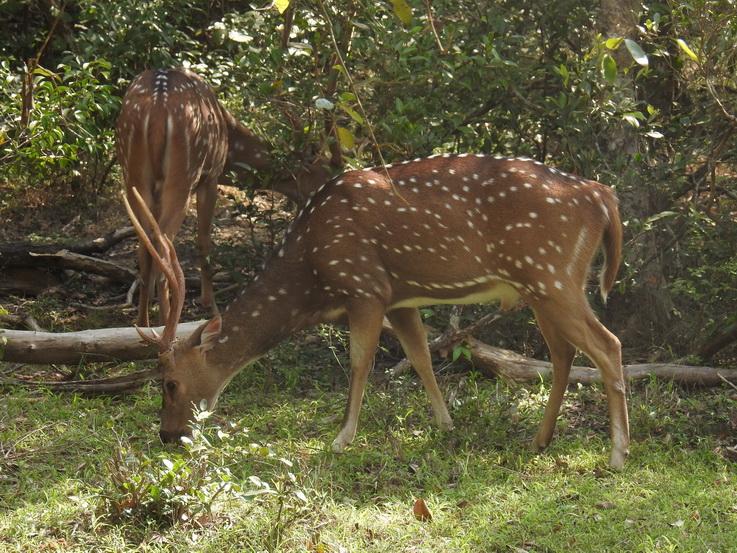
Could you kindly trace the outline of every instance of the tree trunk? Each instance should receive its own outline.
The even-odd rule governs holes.
[[[665,285],[663,262],[664,243],[657,231],[645,231],[636,235],[627,256],[628,266],[636,268],[637,276],[625,298],[613,296],[610,311],[617,320],[618,332],[623,342],[640,338],[644,335],[651,339],[662,340],[671,328],[672,303]],[[640,151],[639,138],[634,128],[622,118],[617,126],[605,131],[606,145],[615,169],[620,171],[620,185],[617,192],[621,202],[623,218],[634,223],[635,232],[639,232],[638,225],[671,206],[654,187],[647,186],[642,179],[634,158]],[[604,40],[612,38],[636,38],[638,13],[642,5],[634,0],[601,0],[598,26]],[[624,74],[623,69],[632,65],[634,60],[623,42],[616,51],[611,52],[619,70],[619,77],[615,87],[624,104],[631,105],[637,100],[632,78],[633,71]]]

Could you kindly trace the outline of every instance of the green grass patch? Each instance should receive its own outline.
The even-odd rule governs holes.
[[[355,443],[340,455],[329,452],[329,444],[337,431],[345,399],[345,375],[322,373],[313,381],[307,369],[274,375],[267,363],[240,374],[225,393],[215,414],[202,420],[200,431],[188,447],[163,446],[157,439],[158,390],[153,387],[124,398],[92,398],[10,388],[0,400],[0,551],[376,552],[613,551],[728,551],[737,543],[737,465],[721,454],[724,447],[734,445],[735,400],[730,389],[689,390],[652,381],[634,386],[630,394],[633,453],[621,474],[607,469],[609,449],[605,399],[599,387],[574,387],[566,398],[555,441],[546,455],[536,455],[525,449],[541,417],[548,386],[523,387],[469,375],[444,375],[441,381],[457,427],[452,433],[436,430],[425,395],[414,378],[406,377],[388,386],[370,383]],[[433,519],[418,520],[411,508],[420,497],[427,504]]]

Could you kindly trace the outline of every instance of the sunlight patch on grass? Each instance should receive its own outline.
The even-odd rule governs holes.
[[[288,387],[265,394],[247,387],[226,392],[221,409],[208,422],[233,436],[233,441],[213,439],[206,479],[228,474],[214,469],[226,466],[234,482],[248,487],[256,476],[278,493],[214,504],[212,512],[198,524],[161,525],[142,518],[135,521],[110,520],[94,490],[104,486],[113,454],[122,442],[149,457],[178,455],[182,450],[160,445],[156,435],[157,389],[120,399],[85,398],[15,390],[4,399],[3,444],[16,444],[15,456],[0,457],[0,551],[45,550],[70,551],[146,551],[397,552],[573,551],[649,552],[656,551],[726,551],[737,539],[737,472],[735,463],[720,456],[721,434],[699,433],[699,428],[719,429],[728,425],[735,404],[713,390],[687,392],[651,382],[633,391],[632,456],[620,474],[607,469],[610,444],[607,432],[605,399],[598,388],[573,389],[567,396],[554,442],[547,453],[537,456],[526,449],[542,414],[547,388],[528,389],[473,377],[464,382],[448,379],[443,385],[458,392],[451,410],[457,429],[448,433],[436,429],[424,393],[411,378],[387,387],[369,386],[356,440],[343,454],[333,454],[328,447],[338,428],[346,392]],[[424,499],[432,520],[420,520],[412,513],[416,500]],[[268,448],[269,457],[248,454],[253,443]]]

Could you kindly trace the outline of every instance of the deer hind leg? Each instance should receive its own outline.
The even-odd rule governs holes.
[[[149,311],[150,305],[154,292],[155,276],[153,260],[147,249],[143,245],[139,245],[138,251],[139,271],[140,286],[139,287],[139,296],[137,320],[136,324],[140,327],[146,327],[150,326],[149,317]]]
[[[139,277],[140,283],[137,319],[136,324],[140,327],[146,327],[150,326],[149,315],[150,302],[153,296],[156,276],[153,260],[146,247],[139,243],[138,251]],[[151,186],[140,186],[143,179],[142,175],[128,176],[126,195],[134,213],[146,232],[151,232],[146,218],[142,216],[141,207],[132,194],[132,189],[136,188],[147,206],[151,206],[153,201],[150,191]]]
[[[197,237],[198,255],[201,277],[201,303],[210,317],[216,315],[218,311],[214,296],[212,277],[212,268],[210,264],[210,258],[212,247],[211,232],[214,213],[217,197],[217,185],[215,181],[208,181],[197,189],[197,207],[198,229]]]
[[[446,406],[435,378],[428,346],[427,339],[418,308],[401,308],[390,311],[386,315],[395,331],[402,347],[413,367],[420,377],[427,393],[439,427],[444,430],[449,430],[453,428],[453,423]]]
[[[186,195],[183,201],[172,202],[168,210],[163,210],[157,221],[163,235],[167,236],[173,242],[175,237],[180,229],[185,216],[188,197]],[[159,304],[159,317],[161,325],[165,325],[168,320],[170,309],[170,303],[169,284],[164,274],[154,265],[156,277],[156,292]]]
[[[338,434],[332,444],[332,450],[337,453],[343,451],[354,439],[356,432],[358,418],[369,374],[373,366],[374,358],[379,341],[384,313],[384,306],[378,303],[358,302],[348,312],[348,317],[350,333],[350,357],[351,373],[348,398],[343,421]]]
[[[543,308],[539,305],[535,305],[536,314],[546,323],[541,323],[548,328],[548,335],[552,327],[561,338],[551,338],[554,344],[563,339],[587,355],[600,371],[607,399],[612,447],[610,466],[617,469],[622,469],[629,452],[629,429],[625,387],[621,361],[621,346],[619,340],[600,323],[591,310],[584,295],[573,304],[564,306],[548,304]],[[548,426],[554,422],[544,419],[541,429],[540,442],[544,441]],[[554,383],[550,401],[556,401],[552,393],[559,394]],[[561,400],[553,406],[557,412]],[[565,388],[565,383],[561,381],[560,386]],[[545,417],[549,417],[546,409]],[[534,443],[538,443],[537,436]]]

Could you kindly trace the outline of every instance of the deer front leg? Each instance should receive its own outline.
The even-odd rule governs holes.
[[[368,377],[373,365],[375,355],[379,340],[384,312],[384,305],[362,303],[348,312],[350,335],[350,354],[351,374],[348,398],[343,421],[339,432],[332,444],[332,450],[338,454],[351,444],[355,436],[358,418]]]

